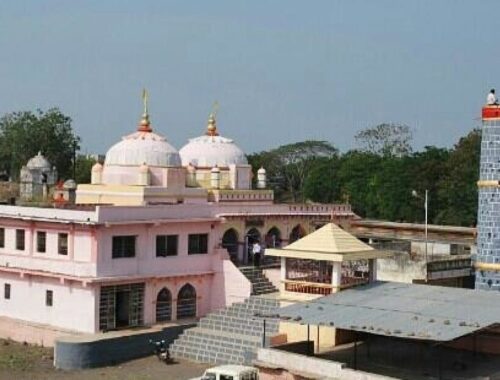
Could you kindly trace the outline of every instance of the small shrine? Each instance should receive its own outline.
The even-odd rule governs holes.
[[[361,241],[332,222],[311,233],[282,249],[266,249],[266,255],[270,256],[281,257],[281,268],[280,289],[281,295],[289,298],[295,296],[305,296],[310,295],[314,297],[327,295],[332,293],[376,280],[376,259],[391,257],[391,252],[377,250]]]
[[[20,173],[20,195],[22,200],[29,201],[35,201],[46,200],[49,194],[49,190],[55,185],[58,177],[56,168],[50,164],[48,160],[39,151],[38,154],[30,159],[25,166],[22,167]]]

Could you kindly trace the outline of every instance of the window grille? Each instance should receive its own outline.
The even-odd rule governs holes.
[[[208,251],[208,234],[190,234],[188,237],[188,254],[206,254]]]
[[[156,238],[156,257],[176,256],[178,253],[178,235],[157,235]]]
[[[46,252],[46,232],[42,231],[37,231],[37,235],[36,233],[37,239],[37,252],[44,253]]]
[[[135,257],[136,245],[136,236],[132,235],[128,235],[124,236],[113,236],[112,241],[112,258],[120,258]]]

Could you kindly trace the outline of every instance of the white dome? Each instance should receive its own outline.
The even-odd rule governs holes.
[[[26,166],[30,169],[40,169],[43,171],[45,170],[50,171],[51,169],[51,165],[47,159],[42,155],[40,151],[39,151],[37,155],[31,158],[28,162]]]
[[[179,152],[184,167],[190,164],[199,167],[227,167],[230,165],[244,165],[248,164],[245,154],[232,140],[218,135],[214,136],[205,135],[190,140]]]
[[[115,165],[124,166],[140,166],[144,164],[149,166],[164,167],[176,167],[181,166],[181,160],[178,151],[171,145],[167,142],[165,138],[155,133],[147,131],[138,131],[125,137],[119,142],[111,147],[106,154],[105,162],[105,166]]]

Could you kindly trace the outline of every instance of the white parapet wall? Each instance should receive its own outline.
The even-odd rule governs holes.
[[[345,363],[327,360],[284,351],[276,349],[272,349],[260,348],[257,353],[256,365],[264,370],[260,377],[263,380],[278,379],[284,379],[288,378],[286,374],[280,375],[274,374],[266,377],[265,368],[276,369],[282,369],[289,373],[303,374],[309,376],[316,376],[321,379],[352,380],[390,380],[395,378],[354,370],[346,367]]]

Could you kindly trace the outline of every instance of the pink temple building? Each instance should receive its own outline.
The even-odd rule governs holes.
[[[250,295],[252,285],[237,267],[248,263],[248,251],[252,243],[258,240],[268,247],[279,247],[299,238],[332,220],[342,224],[354,217],[348,205],[311,205],[274,204],[273,191],[267,188],[265,169],[259,169],[253,189],[253,175],[244,153],[233,141],[218,134],[215,116],[210,116],[206,134],[192,140],[179,151],[153,131],[146,108],[137,130],[108,149],[104,163],[93,165],[91,183],[77,185],[75,206],[63,208],[0,205],[0,335],[16,339],[47,344],[60,332],[92,333],[136,326],[147,326],[178,320],[198,318],[214,310],[242,300]]]

